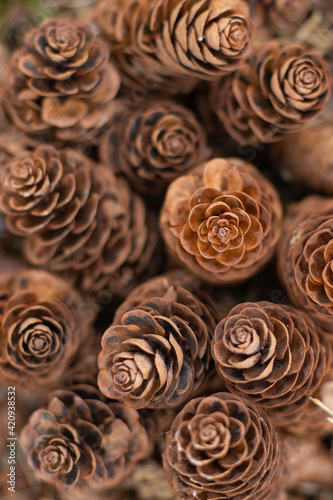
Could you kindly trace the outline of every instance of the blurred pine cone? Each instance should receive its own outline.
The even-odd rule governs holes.
[[[94,34],[90,27],[79,22],[54,19],[45,19],[38,28],[32,30],[27,34],[24,46],[12,54],[12,64],[3,100],[5,110],[12,121],[20,130],[38,137],[59,140],[65,142],[80,142],[85,143],[95,140],[100,128],[108,122],[113,108],[113,99],[117,93],[120,85],[120,77],[114,66],[108,62],[110,52],[106,43]]]
[[[281,214],[282,209],[277,192],[267,179],[262,176],[255,167],[239,159],[214,159],[200,166],[187,175],[176,179],[169,187],[161,213],[160,224],[164,239],[171,253],[178,258],[195,274],[205,281],[215,284],[229,284],[243,281],[258,272],[271,257],[280,234]]]
[[[192,287],[183,287],[166,276],[162,276],[153,279],[135,289],[117,311],[112,325],[104,334],[102,340],[102,350],[99,357],[99,365],[100,371],[98,379],[100,390],[108,397],[118,399],[134,408],[165,408],[179,405],[191,396],[201,385],[210,366],[210,343],[217,321],[216,313],[207,298],[206,303],[190,291]]]
[[[97,291],[108,285],[113,293],[121,293],[130,285],[135,275],[139,275],[150,263],[158,235],[147,227],[147,213],[143,202],[138,195],[132,193],[125,179],[116,179],[109,169],[90,160],[78,152],[70,149],[58,150],[51,146],[41,146],[32,152],[25,152],[3,167],[0,197],[0,208],[7,216],[7,226],[10,233],[25,236],[24,250],[27,261],[38,267],[44,267],[53,272],[60,273],[68,279],[79,284],[82,289],[88,292]]]
[[[104,488],[118,484],[125,475],[129,474],[139,460],[146,456],[148,448],[148,438],[146,432],[140,423],[138,413],[118,402],[108,402],[97,389],[88,385],[78,385],[70,388],[56,391],[50,394],[46,408],[35,411],[21,434],[21,441],[28,456],[29,464],[42,480],[53,483],[62,490],[71,487],[82,489],[87,487]]]
[[[279,34],[284,36],[290,34],[294,34],[309,14],[312,6],[314,4],[314,0],[252,0],[254,16],[253,17],[256,27],[260,29],[262,23],[263,24],[269,27],[270,34]]]
[[[128,111],[126,118],[124,117],[125,109],[120,111],[112,120],[112,127],[106,132],[100,148],[100,155],[104,163],[111,166],[116,172],[125,174],[135,190],[148,194],[153,194],[162,191],[175,178],[186,173],[201,162],[207,160],[210,152],[207,146],[207,140],[205,132],[193,113],[183,106],[171,100],[156,99],[156,100],[146,102],[137,109]]]
[[[321,113],[329,98],[331,79],[328,66],[319,54],[308,52],[302,47],[297,45],[281,45],[276,41],[270,41],[257,47],[253,53],[235,74],[219,81],[211,83],[208,95],[209,107],[216,116],[220,124],[237,143],[257,146],[263,143],[270,143],[281,139],[285,135],[300,129],[308,122]]]
[[[319,385],[328,370],[331,356],[330,346],[324,335],[318,330],[310,319],[291,307],[265,302],[240,304],[232,309],[226,318],[221,321],[216,328],[212,345],[212,352],[218,373],[225,381],[229,391],[249,399],[262,407],[268,414],[275,425],[287,425],[302,417],[303,409],[308,399]]]
[[[182,499],[215,500],[219,499],[248,500],[261,500],[270,498],[270,494],[277,490],[281,472],[279,439],[263,410],[250,402],[228,393],[218,393],[206,398],[194,399],[188,403],[175,419],[167,436],[167,447],[163,458],[164,468],[172,486]]]

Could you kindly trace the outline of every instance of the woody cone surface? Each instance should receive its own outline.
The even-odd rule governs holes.
[[[254,10],[253,18],[257,27],[262,23],[269,27],[269,31],[273,34],[275,33],[283,35],[290,34],[295,34],[302,23],[310,12],[312,6],[316,6],[314,0],[254,0],[253,4]]]
[[[206,304],[190,291],[190,286],[183,287],[181,282],[175,277],[162,276],[153,279],[135,289],[117,311],[112,325],[104,334],[102,340],[102,350],[99,357],[99,365],[100,371],[98,379],[100,389],[107,397],[118,399],[135,408],[165,408],[179,405],[201,386],[210,364],[210,343],[216,323],[216,313],[210,306],[208,298]]]
[[[270,494],[277,490],[277,483],[281,472],[279,439],[268,418],[261,408],[246,400],[228,393],[218,393],[208,397],[194,399],[188,403],[175,419],[167,436],[167,446],[163,459],[164,469],[175,491],[182,499],[219,500],[231,498],[235,500],[261,500],[270,498]]]
[[[117,179],[108,168],[98,165],[78,152],[70,149],[58,150],[52,146],[41,146],[32,152],[24,152],[3,167],[0,197],[0,210],[6,214],[8,232],[25,237],[24,252],[29,263],[61,274],[88,292],[97,291],[110,284],[120,293],[130,285],[134,275],[139,275],[149,263],[156,244],[157,234],[148,230],[146,209],[140,197],[131,191],[125,179]]]
[[[118,402],[108,402],[98,390],[91,386],[83,384],[51,393],[46,407],[35,411],[20,435],[23,447],[28,456],[28,462],[40,479],[55,484],[61,491],[71,487],[84,491],[87,487],[102,488],[117,485],[125,475],[129,474],[138,461],[147,455],[148,445],[147,435],[140,423],[138,413]]]
[[[7,114],[16,126],[23,131],[41,138],[46,137],[64,142],[81,142],[94,141],[99,130],[109,120],[113,106],[112,102],[120,87],[120,77],[114,66],[108,62],[109,52],[107,44],[94,34],[90,27],[79,22],[55,19],[50,18],[43,21],[39,27],[30,31],[27,35],[23,47],[15,52],[12,57],[12,63],[3,99],[4,106]]]
[[[224,159],[217,158],[204,163],[186,176],[179,177],[169,186],[160,217],[160,224],[163,236],[169,250],[192,272],[205,281],[216,284],[227,284],[240,282],[255,274],[271,257],[280,234],[281,206],[278,195],[273,186],[258,171],[255,167],[236,158]]]

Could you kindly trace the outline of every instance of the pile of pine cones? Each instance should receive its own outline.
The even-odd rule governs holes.
[[[26,33],[23,43],[8,54],[8,72],[0,81],[0,286],[0,417],[5,442],[0,445],[4,466],[0,481],[1,497],[8,496],[8,437],[16,436],[15,491],[24,500],[110,499],[115,500],[327,500],[332,493],[333,401],[333,119],[330,60],[309,45],[299,45],[296,33],[300,23],[308,21],[317,6],[310,0],[102,0],[79,13],[48,17]]]

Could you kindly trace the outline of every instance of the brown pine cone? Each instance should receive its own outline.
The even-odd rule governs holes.
[[[302,47],[297,45],[288,45],[282,46],[276,41],[269,41],[256,48],[253,53],[235,74],[219,81],[212,83],[208,94],[209,108],[215,113],[220,124],[234,140],[241,144],[248,144],[256,146],[262,143],[270,143],[279,140],[285,135],[300,129],[308,122],[321,113],[329,98],[331,79],[328,66],[319,54],[308,52]]]
[[[257,28],[258,26],[257,21],[259,17],[259,25],[263,23],[269,27],[270,34],[282,34],[280,35],[294,34],[308,15],[314,2],[313,0],[252,0],[254,10],[255,14],[253,18]]]
[[[88,292],[97,291],[109,285],[114,293],[120,293],[130,285],[135,275],[139,275],[149,264],[156,245],[157,234],[149,230],[147,224],[147,213],[143,202],[139,196],[132,193],[125,179],[117,179],[108,168],[96,164],[78,152],[70,149],[58,150],[51,146],[41,146],[32,152],[25,152],[3,167],[0,197],[0,208],[7,216],[7,227],[9,232],[18,235],[25,236],[24,251],[27,261],[31,264],[61,274]]]
[[[32,30],[27,34],[24,46],[13,54],[12,63],[3,101],[6,112],[15,125],[26,133],[67,142],[86,142],[95,140],[98,130],[109,121],[113,107],[113,99],[117,93],[120,85],[119,73],[109,61],[109,50],[107,44],[94,34],[90,27],[79,22],[54,19],[45,19],[38,28]]]
[[[100,155],[104,163],[111,166],[117,173],[123,173],[131,183],[134,189],[145,194],[152,194],[160,192],[168,186],[172,180],[181,175],[186,173],[203,161],[207,160],[210,152],[207,146],[207,140],[205,132],[193,113],[183,106],[171,100],[158,99],[146,102],[137,109],[133,110],[124,118],[124,109],[112,120],[112,127],[106,132],[100,148]]]
[[[129,474],[139,460],[146,456],[148,448],[148,436],[140,423],[138,412],[118,402],[108,402],[98,390],[88,385],[79,385],[51,393],[46,408],[35,411],[21,434],[21,441],[30,465],[42,480],[53,483],[62,490],[71,487],[82,489],[87,487],[104,488],[118,484],[125,475]]]
[[[164,469],[173,488],[182,499],[215,500],[229,499],[238,500],[262,500],[270,498],[270,494],[277,490],[277,483],[281,476],[280,447],[278,437],[267,416],[261,408],[242,398],[226,393],[218,393],[206,398],[197,398],[188,403],[175,419],[167,436],[167,445],[163,460]]]
[[[281,206],[277,192],[267,179],[262,176],[254,166],[236,158],[214,159],[200,166],[190,173],[175,180],[168,189],[161,215],[160,222],[162,233],[169,250],[195,274],[205,281],[215,284],[228,284],[241,282],[258,272],[271,257],[280,234],[281,216]]]
[[[134,408],[164,408],[178,406],[187,399],[200,387],[210,366],[210,343],[217,321],[216,314],[210,303],[206,303],[190,291],[190,287],[185,288],[166,276],[162,276],[153,279],[135,289],[116,313],[113,324],[104,334],[102,340],[102,350],[99,357],[99,366],[100,370],[98,381],[100,390],[108,397],[117,399]]]

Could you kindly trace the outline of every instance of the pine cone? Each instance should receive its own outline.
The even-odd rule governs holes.
[[[200,387],[210,365],[210,342],[217,322],[214,311],[209,303],[207,305],[194,294],[166,276],[153,279],[137,288],[117,311],[112,325],[104,334],[102,340],[102,350],[99,357],[99,365],[100,371],[98,379],[100,390],[108,397],[117,399],[134,408],[162,408],[178,406]]]
[[[281,206],[278,196],[273,186],[253,166],[235,158],[229,159],[214,159],[200,166],[186,176],[181,177],[173,182],[168,189],[160,219],[162,233],[169,250],[176,256],[195,274],[205,281],[215,284],[228,284],[240,282],[253,275],[261,269],[271,257],[280,234]]]
[[[137,109],[130,111],[128,115],[124,120],[124,110],[120,110],[118,116],[114,117],[111,129],[105,134],[100,150],[100,155],[104,163],[111,166],[116,172],[125,174],[135,189],[145,194],[157,193],[163,190],[175,178],[186,173],[201,162],[208,159],[209,153],[205,131],[192,112],[173,101],[158,99],[143,104]]]
[[[256,146],[262,143],[270,143],[279,140],[285,135],[300,129],[308,122],[321,113],[329,98],[331,79],[327,64],[318,53],[307,52],[303,47],[296,45],[288,45],[282,46],[276,41],[270,41],[254,49],[253,53],[235,74],[212,84],[208,96],[210,110],[215,113],[221,125],[235,141],[241,144],[248,144]]]
[[[55,391],[50,394],[46,408],[35,411],[21,434],[21,441],[28,456],[29,464],[42,480],[53,483],[62,490],[71,487],[82,489],[87,487],[104,488],[118,484],[125,475],[129,474],[139,460],[146,456],[148,445],[148,437],[140,423],[138,413],[118,402],[108,402],[97,389],[88,385],[79,385],[67,389]]]
[[[280,447],[278,437],[267,416],[261,408],[239,397],[226,393],[218,393],[209,397],[194,399],[188,403],[175,419],[167,436],[167,446],[163,459],[164,469],[174,489],[182,499],[217,500],[227,499],[240,500],[259,500],[268,499],[271,493],[276,490],[281,471],[280,458]]]
[[[53,272],[60,273],[72,282],[78,283],[83,290],[90,292],[99,290],[109,284],[112,288],[111,292],[120,293],[128,286],[135,276],[140,274],[149,264],[156,245],[157,235],[147,227],[147,213],[142,200],[131,192],[125,179],[116,179],[110,170],[101,165],[97,165],[80,153],[70,149],[58,150],[51,146],[42,146],[31,152],[24,152],[3,168],[2,177],[2,189],[0,193],[0,208],[7,216],[7,226],[10,233],[25,236],[24,245],[25,256],[28,262],[35,266],[44,267]]]
[[[266,14],[266,18],[265,22],[268,23],[272,32],[284,35],[295,33],[298,28],[308,15],[313,4],[313,0],[255,0],[259,5],[263,5]]]
[[[108,62],[109,52],[107,44],[94,35],[90,27],[79,22],[53,19],[45,19],[38,28],[31,30],[27,35],[24,46],[12,55],[12,64],[4,97],[4,107],[9,117],[18,128],[29,134],[55,139],[66,142],[85,142],[94,140],[100,128],[108,122],[113,108],[113,99],[117,93],[120,85],[120,77],[114,66]]]

